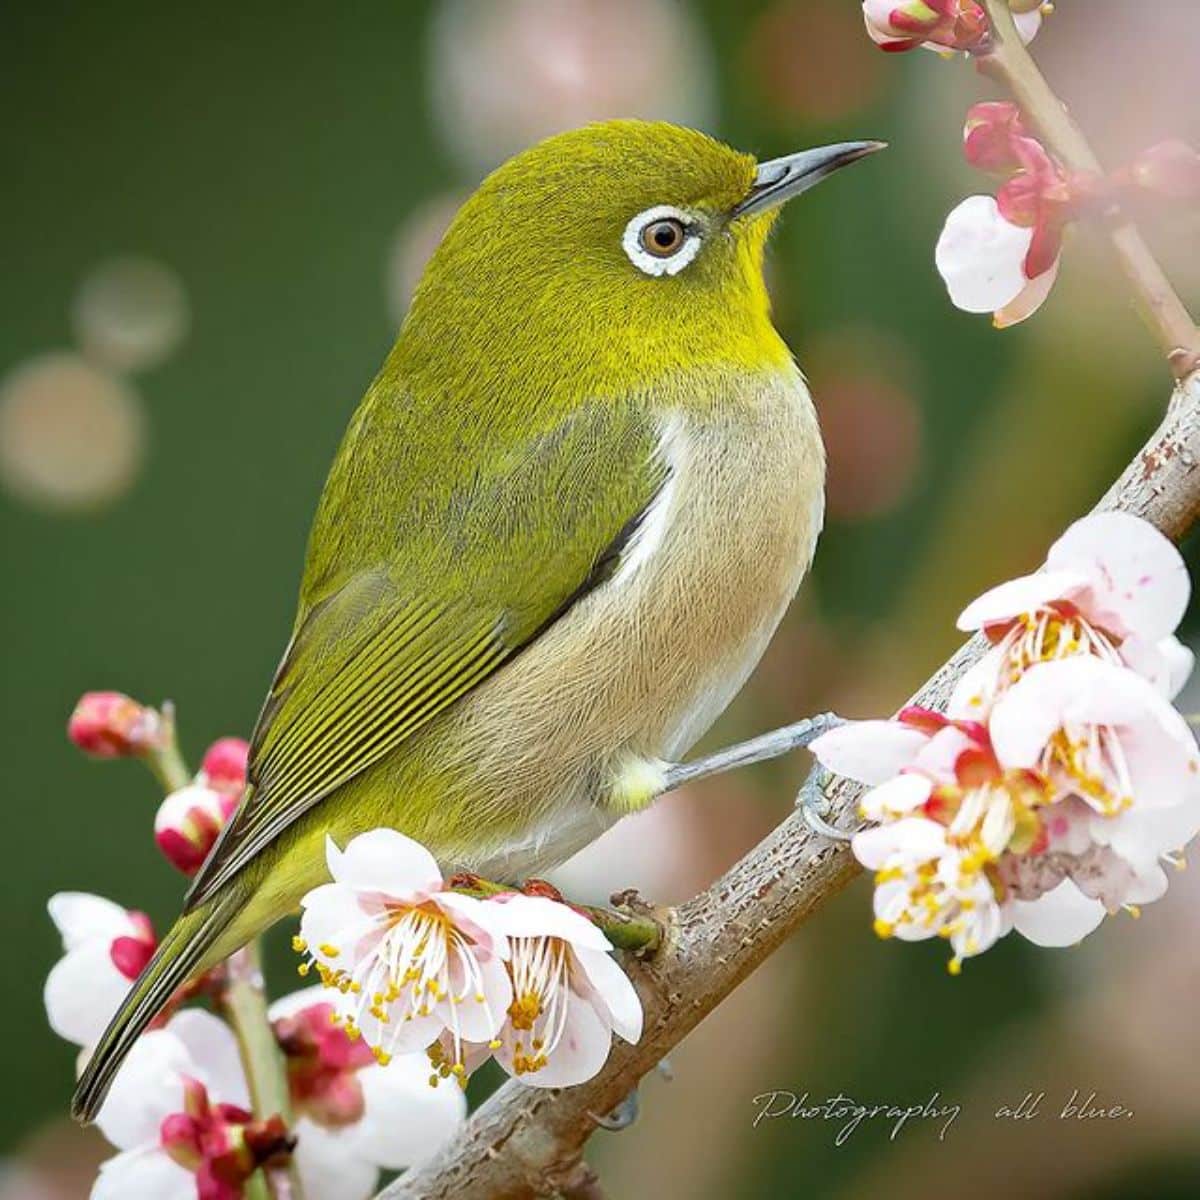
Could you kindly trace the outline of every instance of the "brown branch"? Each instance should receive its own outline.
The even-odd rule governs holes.
[[[1068,169],[1088,175],[1104,175],[1103,167],[1081,129],[1049,85],[1017,33],[1008,0],[983,0],[992,28],[988,51],[978,59],[981,69],[1007,86],[1050,150]],[[1134,223],[1115,205],[1107,215],[1106,233],[1129,284],[1140,312],[1177,378],[1184,378],[1200,367],[1200,332]]]
[[[408,1173],[382,1193],[380,1200],[508,1200],[554,1194],[578,1173],[583,1147],[597,1126],[596,1116],[611,1111],[665,1055],[812,914],[860,872],[846,845],[832,843],[811,831],[797,811],[711,887],[678,909],[661,952],[648,962],[626,961],[646,1011],[645,1033],[636,1047],[617,1042],[607,1064],[598,1077],[570,1090],[540,1090],[509,1082],[473,1115],[461,1137],[429,1163]],[[1178,386],[1168,417],[1099,503],[1099,509],[1117,508],[1142,516],[1177,541],[1190,530],[1200,513],[1200,372]],[[916,694],[914,701],[942,708],[956,680],[983,652],[981,638],[966,643]],[[861,787],[841,779],[827,789],[832,823],[852,828]]]

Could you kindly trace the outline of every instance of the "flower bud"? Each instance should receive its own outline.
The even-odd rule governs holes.
[[[902,52],[924,44],[951,50],[970,50],[980,45],[989,31],[985,11],[973,0],[863,0],[863,16],[869,36],[885,51]]]
[[[1133,185],[1168,200],[1194,201],[1200,198],[1200,156],[1195,149],[1181,140],[1169,139],[1150,147],[1137,157],[1125,173]]]
[[[249,752],[249,744],[243,739],[235,737],[224,737],[214,742],[205,753],[200,768],[205,783],[218,790],[235,793],[240,796],[245,787]]]
[[[1003,173],[1017,170],[1022,165],[1014,148],[1014,139],[1026,136],[1018,105],[1005,101],[977,103],[968,112],[964,130],[964,154],[969,164],[985,171]]]
[[[120,692],[86,692],[76,706],[68,722],[68,737],[78,748],[91,755],[103,758],[135,757],[144,755],[162,745],[164,724],[157,710],[143,705]]]
[[[155,839],[160,849],[172,864],[189,876],[197,872],[237,804],[237,796],[197,783],[181,789],[167,796],[160,806],[154,821]]]

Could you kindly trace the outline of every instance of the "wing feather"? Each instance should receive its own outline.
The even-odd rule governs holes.
[[[666,478],[667,468],[658,452],[658,424],[650,418],[611,429],[611,408],[597,408],[522,442],[497,458],[508,466],[490,475],[469,462],[459,463],[431,521],[429,489],[413,488],[418,519],[398,522],[388,541],[374,527],[354,526],[344,501],[355,481],[353,440],[365,431],[360,417],[336,464],[317,520],[329,537],[313,539],[313,547],[331,542],[339,548],[336,561],[310,559],[298,624],[253,734],[247,793],[191,886],[189,908],[213,894],[303,814],[364,770],[396,750],[416,730],[476,686],[611,574],[622,548]],[[537,512],[537,495],[556,498],[551,514]]]

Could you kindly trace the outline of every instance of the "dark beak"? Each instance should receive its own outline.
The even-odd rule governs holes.
[[[731,212],[731,219],[757,214],[777,206],[807,190],[841,168],[885,148],[887,143],[876,141],[858,141],[837,144],[803,151],[759,164],[754,182],[748,195]]]

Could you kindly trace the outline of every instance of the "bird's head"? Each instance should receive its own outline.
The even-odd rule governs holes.
[[[786,359],[787,352],[771,326],[762,269],[765,240],[782,204],[838,169],[881,147],[878,142],[854,142],[814,149],[763,163],[700,132],[660,122],[624,120],[595,124],[551,137],[514,157],[488,177],[461,209],[431,260],[415,296],[404,335],[416,360],[458,346],[471,371],[499,369],[530,379],[548,362],[553,376],[593,390],[645,382],[662,372],[702,365],[759,366]]]

